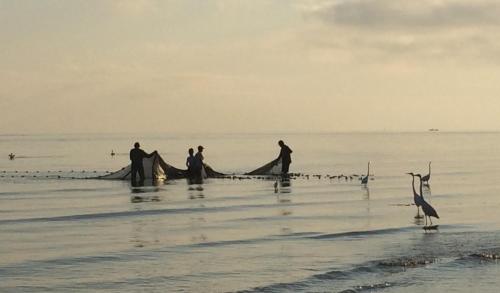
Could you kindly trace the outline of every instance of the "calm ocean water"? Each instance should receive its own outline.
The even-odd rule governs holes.
[[[434,133],[277,134],[147,135],[0,135],[0,292],[235,292],[434,292],[497,292],[500,285],[500,265],[496,259],[500,254],[500,147],[500,133]],[[128,151],[137,139],[146,151],[158,150],[167,163],[183,168],[188,147],[205,146],[206,162],[219,171],[227,173],[244,173],[263,165],[278,155],[278,139],[282,139],[294,150],[291,172],[338,175],[366,174],[366,163],[371,160],[373,178],[365,189],[357,180],[348,181],[322,178],[298,178],[275,193],[272,180],[253,179],[249,180],[211,179],[201,186],[188,186],[184,180],[168,181],[158,186],[132,189],[129,182],[117,181],[70,179],[65,177],[89,177],[118,169],[128,164]],[[440,214],[439,231],[425,232],[422,228],[423,223],[415,220],[416,208],[412,205],[411,177],[406,172],[427,173],[427,161],[432,161],[433,171],[430,184],[423,192]],[[17,153],[17,159],[10,161],[7,156],[11,152]],[[142,196],[143,202],[131,201],[136,196]],[[115,158],[109,155],[112,149],[119,154]]]

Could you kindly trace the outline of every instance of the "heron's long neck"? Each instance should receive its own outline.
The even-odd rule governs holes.
[[[370,163],[368,163],[367,178],[369,175],[370,170],[369,172],[370,169]]]
[[[431,163],[429,163],[429,174],[431,174]]]
[[[422,199],[424,198],[423,195],[422,180],[420,177],[420,189],[419,187],[420,191],[420,195]]]

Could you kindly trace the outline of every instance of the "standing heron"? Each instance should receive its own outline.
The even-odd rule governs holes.
[[[415,174],[411,173],[405,173],[412,176],[412,186],[414,198],[414,202],[417,207],[417,214],[415,217],[415,219],[420,219],[424,217],[419,213],[423,198],[416,192],[414,184],[415,178]]]
[[[361,183],[363,184],[367,184],[368,182],[370,170],[370,162],[369,160],[368,165],[367,175],[361,179]]]
[[[429,173],[421,178],[422,181],[426,183],[427,186],[429,184],[428,180],[429,182],[431,175],[431,162],[429,162]]]
[[[436,211],[430,204],[426,202],[423,196],[423,192],[422,185],[423,185],[422,181],[422,176],[419,174],[415,174],[415,176],[419,177],[420,181],[420,188],[421,206],[424,213],[426,217],[425,219],[426,221],[426,227],[427,225],[427,218],[429,218],[430,222],[431,226],[432,224],[431,216],[436,218],[439,219],[439,217]]]

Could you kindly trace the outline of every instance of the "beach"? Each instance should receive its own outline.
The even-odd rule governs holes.
[[[168,134],[138,134],[0,135],[0,148],[4,153],[0,159],[0,292],[373,292],[472,292],[496,292],[499,285],[500,225],[500,187],[497,183],[500,175],[500,133],[432,132],[396,133],[370,133]],[[178,168],[184,168],[188,148],[203,144],[206,163],[219,172],[236,175],[230,178],[208,179],[201,185],[188,185],[186,180],[167,180],[158,184],[133,189],[129,181],[86,179],[121,169],[129,164],[128,152],[136,140],[147,153],[157,150],[166,162]],[[293,150],[290,171],[309,175],[292,179],[289,186],[280,184],[276,193],[273,179],[240,176],[278,157],[280,138]],[[432,175],[423,195],[439,213],[440,219],[432,219],[440,227],[435,231],[423,231],[424,220],[417,220],[409,172],[428,174],[428,162],[432,160]],[[371,179],[364,187],[355,176],[346,180],[326,176],[365,174],[369,160]],[[10,152],[17,154],[13,161],[7,157]]]

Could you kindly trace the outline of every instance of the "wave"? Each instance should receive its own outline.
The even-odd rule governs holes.
[[[203,208],[186,208],[184,209],[163,209],[153,210],[131,211],[112,212],[102,213],[83,214],[75,215],[59,216],[51,217],[29,218],[16,219],[0,220],[0,225],[5,224],[21,223],[42,222],[76,221],[85,220],[116,218],[121,217],[133,217],[138,216],[159,215],[164,214],[185,213],[189,213],[196,212],[207,209]]]
[[[344,237],[355,238],[373,235],[380,235],[397,233],[416,229],[420,227],[413,226],[404,227],[392,228],[374,230],[356,231],[351,231],[336,233],[316,235],[317,236],[310,236],[310,238],[319,239],[334,239]]]
[[[445,237],[428,237],[424,235],[418,238],[421,242],[410,244],[415,246],[402,245],[401,250],[391,252],[394,256],[382,257],[353,264],[347,264],[334,269],[311,270],[312,276],[289,282],[277,282],[262,286],[246,289],[238,292],[302,292],[321,291],[350,293],[351,292],[369,292],[391,288],[401,289],[422,282],[412,277],[419,271],[434,268],[438,270],[446,266],[457,267],[463,266],[474,267],[488,265],[497,265],[500,258],[500,247],[497,242],[498,234],[487,232],[453,232],[457,226],[450,226],[442,225],[443,231],[432,236],[447,236]],[[82,256],[70,256],[38,261],[28,261],[12,265],[0,266],[0,275],[9,277],[16,276],[25,276],[68,266],[76,267],[86,265],[116,263],[126,265],[131,262],[147,259],[156,259],[159,254],[171,253],[189,255],[193,250],[188,248],[199,247],[218,249],[222,246],[228,245],[240,247],[244,245],[272,241],[289,241],[291,237],[299,239],[323,240],[393,234],[399,233],[413,235],[412,231],[421,228],[413,226],[409,227],[322,234],[317,232],[300,232],[283,235],[272,235],[247,239],[216,241],[170,247],[160,247],[156,249],[140,251],[128,250],[117,253],[107,253],[98,255]],[[147,278],[145,280],[156,285],[167,282],[172,277],[166,276],[156,276],[151,279]],[[132,285],[136,282],[132,279],[109,282],[110,288],[115,288],[118,283]],[[428,250],[417,250],[413,248],[430,246]],[[209,276],[214,272],[207,272],[199,277]],[[185,275],[178,278],[188,278],[193,276]],[[79,285],[84,286],[87,282],[83,282]],[[148,211],[152,212],[166,212],[164,211]],[[458,240],[461,245],[457,245]]]
[[[275,204],[256,204],[254,205],[241,205],[229,206],[209,207],[166,209],[140,210],[136,211],[127,211],[113,212],[97,213],[70,215],[49,217],[31,218],[10,219],[4,220],[0,220],[0,225],[5,224],[19,223],[38,222],[67,221],[94,220],[92,219],[110,219],[120,217],[132,217],[156,215],[185,213],[210,212],[235,211],[256,208],[276,208]],[[300,205],[298,204],[289,204],[292,205]]]
[[[83,256],[63,257],[51,259],[32,261],[27,261],[16,264],[13,264],[0,267],[0,275],[4,276],[29,275],[45,271],[49,268],[90,264],[112,262],[124,262],[137,260],[145,257],[139,254],[121,253],[115,253],[115,254],[92,256]]]
[[[278,283],[237,291],[242,293],[265,292],[287,292],[291,291],[296,292],[324,291],[345,293],[364,292],[372,292],[376,290],[386,289],[396,287],[407,287],[418,281],[411,278],[405,278],[404,275],[412,273],[412,270],[440,264],[441,258],[423,254],[413,256],[392,258],[370,261],[356,265],[357,266],[343,270],[333,270],[313,275],[302,280],[286,283]],[[500,246],[492,250],[474,252],[470,252],[465,256],[455,255],[452,260],[443,264],[443,266],[456,266],[460,263],[466,262],[472,266],[495,264],[497,265],[500,258]],[[358,280],[379,280],[374,282],[368,282],[364,283]],[[403,275],[397,278],[396,275]]]

